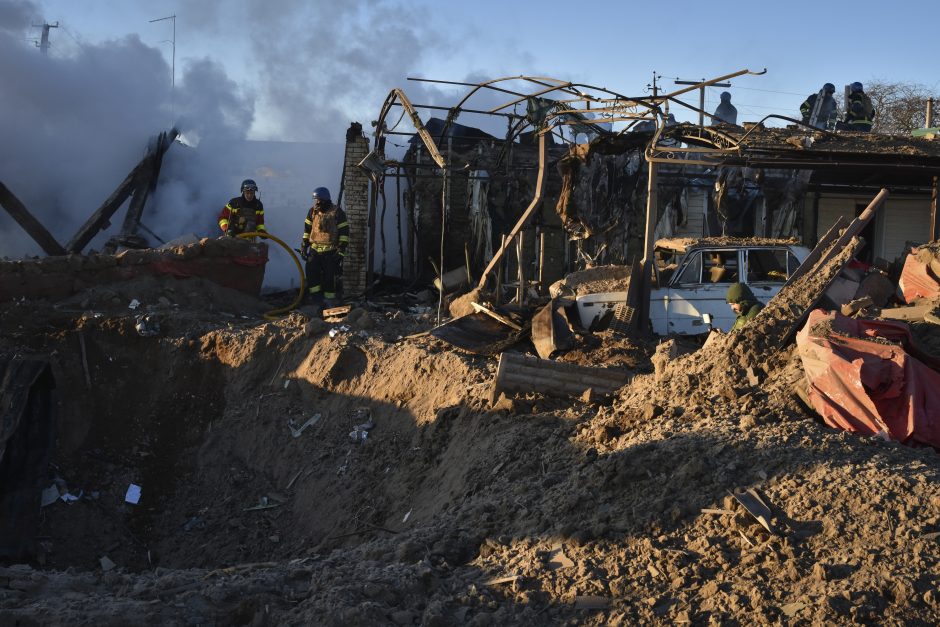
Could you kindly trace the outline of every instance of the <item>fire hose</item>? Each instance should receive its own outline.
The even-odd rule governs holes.
[[[305,274],[299,260],[292,249],[280,239],[266,232],[254,231],[237,235],[238,238],[245,239],[249,239],[255,237],[259,237],[272,240],[278,244],[287,251],[297,268],[300,278],[299,289],[297,295],[292,303],[288,306],[272,310],[264,313],[263,315],[265,319],[274,319],[289,312],[298,306],[304,295],[306,287],[305,280]]]

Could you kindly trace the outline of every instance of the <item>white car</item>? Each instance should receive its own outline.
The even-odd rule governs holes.
[[[736,282],[746,283],[760,302],[765,304],[780,291],[786,281],[810,252],[807,248],[795,244],[790,240],[737,240],[730,238],[713,238],[700,240],[661,240],[656,243],[657,263],[657,282],[651,290],[649,315],[653,331],[659,335],[679,334],[688,335],[706,333],[710,330],[703,318],[703,314],[710,314],[712,327],[727,331],[733,326],[736,316],[726,302],[725,297],[729,286]]]
[[[650,295],[649,316],[653,332],[659,335],[693,335],[706,333],[713,327],[727,332],[733,326],[736,316],[726,302],[725,297],[729,286],[736,282],[746,283],[761,303],[766,304],[782,287],[789,277],[809,254],[810,250],[789,240],[723,238],[658,240],[655,247],[656,275]],[[584,328],[591,328],[610,312],[616,318],[627,298],[627,291],[583,295],[577,298],[578,313]],[[704,313],[712,316],[710,325],[705,322]]]

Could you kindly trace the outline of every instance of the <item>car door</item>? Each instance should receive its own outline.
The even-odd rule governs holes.
[[[712,327],[728,331],[734,323],[735,316],[724,300],[729,286],[740,279],[741,258],[739,250],[727,248],[699,249],[690,252],[669,286],[664,297],[666,314],[666,333],[691,335],[705,333],[710,330],[701,317],[707,313],[712,316]]]
[[[799,266],[799,261],[792,251],[785,247],[777,248],[755,248],[743,250],[747,281],[746,282],[757,299],[764,305],[781,290],[789,276]]]

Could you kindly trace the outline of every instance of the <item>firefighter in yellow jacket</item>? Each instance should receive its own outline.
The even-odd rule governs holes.
[[[344,211],[332,203],[329,190],[324,187],[317,187],[313,193],[313,205],[306,216],[301,251],[306,263],[306,276],[308,291],[307,300],[314,304],[335,305],[342,272],[342,264],[349,242],[349,224]]]
[[[242,195],[231,199],[220,212],[218,224],[224,235],[235,237],[241,233],[254,232],[265,232],[264,217],[264,208],[261,200],[257,198],[258,187],[254,180],[247,179],[242,182],[241,189]]]

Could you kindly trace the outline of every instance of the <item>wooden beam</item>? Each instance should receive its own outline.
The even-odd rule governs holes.
[[[66,251],[43,225],[31,214],[25,206],[4,184],[0,181],[0,204],[11,216],[43,250],[47,255],[65,255]]]
[[[144,208],[149,195],[156,187],[161,169],[164,154],[178,135],[178,131],[174,128],[159,135],[156,145],[148,154],[142,162],[143,168],[139,174],[138,183],[135,189],[122,226],[121,234],[126,236],[134,234],[139,226]]]
[[[119,185],[111,195],[80,228],[65,247],[70,252],[79,253],[95,236],[100,231],[110,226],[110,219],[114,214],[141,184],[141,180],[154,183],[156,178],[146,178],[147,172],[152,172],[154,177],[159,173],[159,165],[154,163],[155,157],[161,160],[163,155],[178,135],[178,130],[174,128],[167,133],[161,133],[156,142],[148,151],[146,155],[135,167]],[[143,203],[146,199],[146,193],[141,193],[139,209],[142,213]]]
[[[119,185],[109,197],[79,229],[66,246],[68,251],[74,253],[80,253],[101,229],[107,228],[110,224],[109,220],[131,194],[141,165],[137,165]]]

